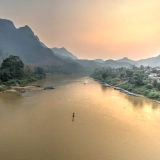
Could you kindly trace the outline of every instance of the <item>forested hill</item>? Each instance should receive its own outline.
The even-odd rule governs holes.
[[[0,19],[0,62],[1,64],[3,60],[11,55],[19,56],[22,61],[26,64],[31,65],[38,65],[49,66],[50,70],[60,72],[68,73],[72,73],[77,72],[82,70],[82,66],[74,61],[68,60],[63,59],[55,55],[52,50],[46,47],[39,39],[34,33],[29,26],[19,27],[21,28],[16,28],[12,21],[4,19]]]
[[[14,55],[18,56],[22,59],[24,63],[39,64],[47,64],[62,65],[64,62],[65,61],[53,54],[53,52],[48,48],[44,47],[41,43],[39,39],[34,33],[29,26],[26,25],[26,26],[18,28],[18,29],[14,26],[13,22],[8,20],[2,19],[0,19],[0,49],[4,56],[6,55],[6,57],[9,55]]]

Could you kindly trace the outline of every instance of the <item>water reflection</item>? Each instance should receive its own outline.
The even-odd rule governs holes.
[[[153,110],[158,109],[160,108],[160,105],[155,102],[156,103],[152,103],[152,109],[155,109]]]
[[[150,107],[154,110],[155,110],[160,108],[160,104],[157,103],[150,99],[143,97],[136,97],[127,95],[124,93],[119,92],[121,91],[117,91],[110,87],[106,87],[100,84],[99,83],[102,93],[103,91],[104,95],[110,94],[110,95],[119,97],[120,98],[123,100],[124,98],[128,100],[129,103],[131,103],[131,106],[135,109],[141,109],[145,107]]]
[[[132,102],[133,107],[139,108],[143,108],[145,103],[146,103],[144,99],[144,98],[139,97],[135,97],[127,95],[125,95],[125,97],[131,104]]]
[[[16,104],[20,105],[19,104],[23,98],[23,95],[19,93],[15,92],[17,93],[8,93],[0,94],[0,97],[1,103],[5,103],[3,104],[7,103],[12,105]]]
[[[133,107],[139,108],[148,107],[149,106],[153,109],[158,109],[160,106],[158,103],[154,102],[151,100],[144,97],[134,97],[126,95],[125,97],[131,104],[132,102]]]

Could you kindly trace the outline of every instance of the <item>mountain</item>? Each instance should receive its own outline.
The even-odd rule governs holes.
[[[90,68],[94,68],[101,67],[104,65],[100,63],[93,60],[92,60],[78,59],[80,60],[75,60],[76,62],[85,67]]]
[[[80,60],[76,60],[76,62],[83,66],[87,68],[92,68],[96,69],[95,68],[103,67],[107,67],[118,68],[123,67],[130,68],[134,66],[130,63],[126,62],[120,62],[112,60],[107,60],[102,63],[100,62],[98,62],[94,60],[84,60],[78,59]]]
[[[160,55],[156,56],[158,57],[147,58],[149,59],[143,59],[136,61],[139,65],[149,66],[153,67],[160,66]]]
[[[109,59],[111,60],[107,60],[102,64],[106,67],[118,68],[122,67],[131,68],[133,65],[131,63],[125,62],[116,61]]]
[[[153,67],[160,66],[160,55],[156,56],[158,57],[153,57],[145,59],[143,59],[135,61],[132,60],[127,58],[127,57],[122,58],[124,59],[115,60],[118,62],[126,62],[139,67],[140,65]]]
[[[78,59],[78,58],[66,49],[63,47],[61,48],[51,48],[52,51],[58,56],[65,59],[68,58],[74,59]]]
[[[38,37],[34,35],[34,33],[29,26],[26,25],[26,26],[18,28],[18,29],[14,26],[13,22],[8,20],[2,19],[0,19],[0,48],[3,52],[4,54],[6,53],[18,56],[25,62],[23,63],[40,64],[52,64],[61,65],[65,62],[64,61],[55,55],[53,53],[50,49],[43,46],[42,45]]]
[[[83,70],[83,68],[80,64],[70,60],[66,60],[61,58],[53,53],[53,51],[47,47],[44,43],[42,43],[39,39],[34,33],[29,26],[19,27],[21,28],[16,28],[12,21],[4,19],[0,19],[0,63],[4,59],[10,55],[15,55],[20,57],[25,64],[30,65],[39,65],[52,66],[48,69],[50,69],[53,71],[59,72],[68,73],[78,72]]]
[[[2,62],[4,58],[8,57],[10,55],[15,55],[20,57],[25,64],[44,65],[57,66],[61,66],[59,70],[62,70],[66,68],[71,69],[71,67],[80,68],[84,67],[91,68],[103,67],[107,66],[115,68],[120,67],[131,67],[132,65],[141,66],[139,65],[149,66],[153,67],[160,66],[160,54],[159,56],[146,59],[142,59],[138,61],[134,61],[129,59],[126,57],[123,58],[115,61],[113,60],[108,60],[104,62],[104,61],[100,59],[90,60],[78,60],[78,58],[64,48],[52,48],[52,50],[39,40],[39,39],[34,33],[29,26],[19,27],[21,28],[16,28],[12,21],[4,19],[0,19],[0,63]]]
[[[95,59],[94,61],[101,63],[103,63],[105,61],[101,59]]]
[[[139,64],[137,62],[127,58],[128,57],[125,57],[123,58],[115,61],[120,62],[124,62],[129,63],[133,65],[137,65],[136,66]]]

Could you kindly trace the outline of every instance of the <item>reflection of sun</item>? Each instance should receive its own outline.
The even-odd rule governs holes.
[[[146,105],[143,109],[144,110],[145,117],[147,118],[147,120],[150,120],[153,119],[153,120],[156,120],[157,119],[157,120],[159,119],[160,120],[160,112],[159,112],[159,109],[158,110],[156,109],[156,110],[153,109],[153,105],[155,105],[153,104],[153,105]],[[159,118],[157,119],[157,118]]]
[[[148,105],[144,107],[144,113],[146,118],[148,119],[152,119],[152,107],[149,105]]]

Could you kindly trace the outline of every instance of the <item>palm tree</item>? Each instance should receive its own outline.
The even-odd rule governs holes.
[[[132,77],[134,78],[132,78],[135,85],[140,86],[144,84],[143,80],[144,80],[145,75],[142,73],[137,73]]]

